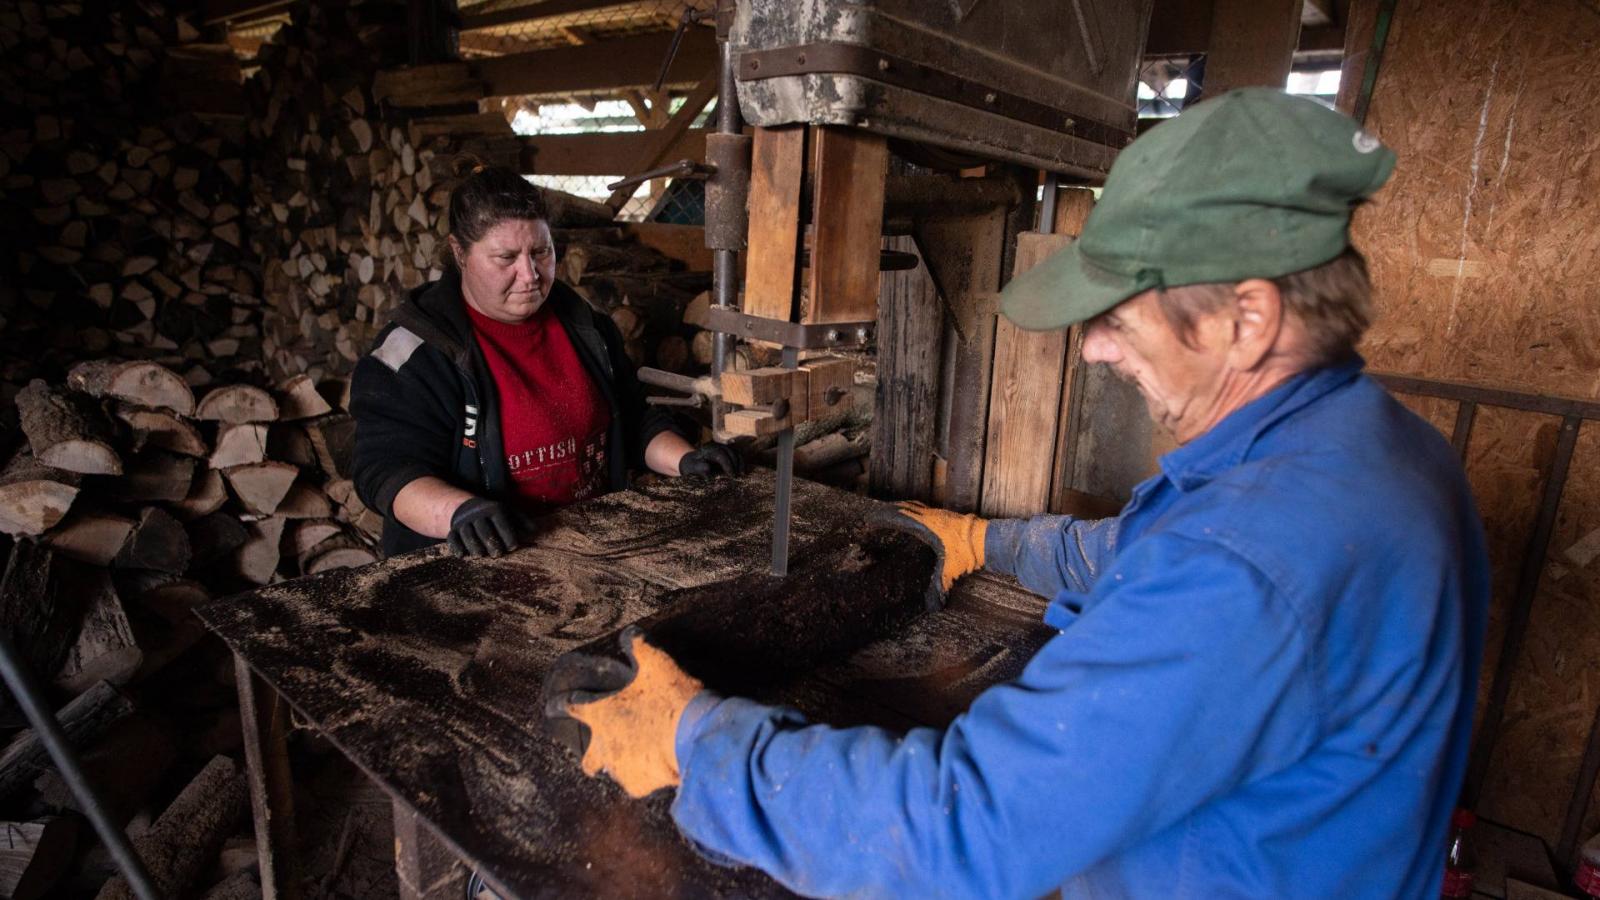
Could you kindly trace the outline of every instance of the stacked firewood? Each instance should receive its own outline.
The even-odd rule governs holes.
[[[0,318],[5,400],[35,375],[57,375],[74,359],[105,355],[162,360],[199,385],[225,370],[250,366],[257,355],[259,281],[247,252],[247,172],[238,61],[199,41],[199,33],[159,0],[101,9],[92,4],[19,2],[0,9],[0,103],[6,125],[0,133]],[[199,91],[212,99],[211,107],[198,113],[182,99]]]
[[[134,571],[142,586],[166,589],[177,579],[196,578],[204,584],[232,589],[374,560],[370,546],[382,522],[356,498],[348,475],[355,427],[349,415],[335,410],[306,375],[294,377],[273,391],[242,383],[211,388],[197,400],[185,381],[169,370],[150,362],[101,360],[75,365],[63,386],[35,380],[16,396],[22,437],[0,473],[0,528],[13,537],[37,540],[62,555],[98,566]]]
[[[439,275],[439,219],[449,192],[443,179],[436,179],[435,152],[411,127],[385,120],[370,91],[375,71],[404,54],[403,16],[396,18],[394,3],[329,3],[305,5],[257,54],[258,69],[247,85],[255,114],[248,125],[260,159],[249,180],[256,216],[255,253],[262,261],[266,304],[263,358],[278,378],[305,372],[315,378],[348,371],[369,346],[389,308],[403,292]]]
[[[704,359],[695,355],[696,336],[704,322],[686,326],[686,316],[692,308],[708,309],[710,272],[686,271],[682,263],[638,242],[620,225],[606,223],[610,208],[548,190],[545,195],[562,199],[550,205],[562,212],[561,218],[552,217],[552,233],[558,256],[557,278],[571,286],[595,308],[608,312],[623,336],[628,355],[634,363],[686,374],[710,363],[709,335],[704,342]]]
[[[0,527],[12,541],[0,591],[0,621],[30,669],[42,680],[72,741],[87,752],[86,764],[108,769],[99,786],[129,816],[155,788],[116,763],[137,755],[162,771],[170,766],[183,733],[151,720],[151,704],[133,702],[131,690],[169,694],[148,686],[176,662],[204,649],[205,631],[191,610],[212,598],[284,578],[372,562],[380,520],[356,499],[349,477],[354,421],[335,407],[343,387],[334,381],[319,387],[303,374],[270,390],[240,382],[195,393],[178,374],[153,362],[105,359],[77,364],[62,385],[35,379],[16,395],[17,424],[0,477]],[[174,894],[215,863],[221,841],[240,826],[245,794],[233,762],[219,756],[149,826],[140,853]],[[76,820],[59,816],[78,807],[31,732],[24,731],[0,753],[0,803],[14,810],[33,791],[26,808],[45,816],[5,825],[39,832],[0,868],[0,896],[64,874],[52,848]],[[231,670],[214,665],[222,680],[176,678],[188,691],[209,689],[210,724],[198,729],[193,746],[224,753],[237,751],[239,717],[226,682]],[[111,874],[103,858],[82,859],[75,878],[103,879]],[[0,728],[22,723],[13,697],[0,691]],[[112,881],[102,896],[124,896],[125,888]]]

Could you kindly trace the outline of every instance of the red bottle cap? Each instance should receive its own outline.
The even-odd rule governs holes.
[[[1476,823],[1476,816],[1472,811],[1464,808],[1457,808],[1454,812],[1451,821],[1452,827],[1463,829],[1469,829]]]

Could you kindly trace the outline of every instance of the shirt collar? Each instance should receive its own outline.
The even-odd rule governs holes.
[[[1178,489],[1186,492],[1198,489],[1223,472],[1242,463],[1260,436],[1275,424],[1358,376],[1365,363],[1357,354],[1348,359],[1295,375],[1267,393],[1234,411],[1211,429],[1193,440],[1161,457],[1160,466],[1165,475]]]

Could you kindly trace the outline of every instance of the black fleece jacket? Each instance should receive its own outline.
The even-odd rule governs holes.
[[[387,556],[438,543],[402,525],[391,513],[395,495],[414,479],[431,475],[479,496],[507,500],[515,497],[501,438],[497,391],[466,316],[458,274],[449,271],[441,280],[414,289],[394,312],[374,343],[374,349],[356,364],[351,389],[351,409],[357,423],[352,478],[362,502],[385,517],[382,547]],[[627,488],[629,469],[644,467],[644,449],[658,433],[671,430],[694,442],[696,431],[663,409],[647,405],[632,364],[624,353],[622,337],[609,317],[596,312],[570,288],[557,281],[546,301],[567,333],[584,368],[608,402],[612,418],[608,437],[611,490]]]

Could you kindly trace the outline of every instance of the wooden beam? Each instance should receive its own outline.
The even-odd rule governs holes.
[[[562,18],[619,6],[636,5],[632,3],[620,3],[616,0],[545,0],[541,2],[482,14],[463,16],[460,30],[465,31],[499,27],[512,24],[527,25],[558,18]]]
[[[809,306],[804,321],[814,323],[875,321],[880,283],[879,267],[888,154],[885,137],[862,130],[837,126],[814,126],[812,130],[812,198],[811,263],[808,270]]]
[[[401,800],[395,798],[393,805],[395,859],[401,900],[453,900],[464,896],[469,873],[467,868],[444,843],[425,820]]]
[[[746,272],[743,311],[751,315],[787,320],[792,319],[798,261],[800,202],[805,156],[806,126],[795,125],[776,128],[756,128],[753,139],[751,179],[747,204],[749,219]]]
[[[521,138],[526,161],[522,174],[619,176],[628,172],[645,153],[646,144],[654,139],[649,131],[541,135]],[[681,134],[662,157],[667,160],[682,159],[704,159],[707,129],[691,129]]]
[[[582,46],[560,47],[474,61],[471,65],[474,76],[485,84],[485,96],[501,96],[616,92],[653,85],[671,41],[671,33],[652,33],[615,38]],[[664,82],[670,84],[696,83],[719,63],[714,31],[704,28],[691,28],[686,32]]]
[[[200,25],[205,26],[224,24],[239,25],[287,12],[294,4],[293,0],[206,0],[202,3]]]
[[[1234,88],[1250,86],[1267,86],[1281,89],[1287,82],[1300,32],[1302,0],[1214,0],[1203,95],[1214,97]]]
[[[247,784],[253,816],[258,855],[260,883],[263,900],[293,900],[303,895],[300,889],[292,779],[286,738],[291,730],[289,708],[280,695],[250,669],[242,657],[235,656],[236,688],[239,696],[242,734],[247,766]]]
[[[985,516],[1014,518],[1042,514],[1048,503],[1068,336],[1067,329],[1040,332],[1023,331],[1003,317],[997,319],[981,510]],[[1069,234],[1026,232],[1019,235],[1013,277],[1032,268],[1073,241]]]
[[[667,154],[718,92],[718,74],[714,66],[688,96],[683,105],[661,128],[646,133],[650,136],[640,156],[625,174],[646,171],[663,165],[669,158]],[[620,210],[639,188],[640,182],[615,189],[606,202],[614,210]]]
[[[941,345],[945,327],[945,310],[926,265],[920,265],[914,270],[882,273],[877,333],[877,383],[868,469],[870,493],[878,498],[931,501],[940,387]],[[917,251],[916,241],[910,237],[889,237],[886,248],[899,251]]]
[[[1191,55],[1205,53],[1210,47],[1215,8],[1212,0],[1155,0],[1144,50],[1145,57],[1161,57]],[[1340,49],[1343,45],[1345,17],[1335,17],[1330,25],[1307,25],[1301,29],[1296,46],[1297,52],[1320,52]]]
[[[941,375],[947,411],[942,457],[935,460],[930,496],[935,505],[964,512],[977,512],[981,489],[995,334],[997,292],[1008,229],[1006,208],[998,208],[991,212],[968,218],[929,221],[918,225],[915,235],[922,256],[940,290],[948,310]]]
[[[1072,478],[1078,428],[1081,416],[1082,381],[1084,373],[1082,358],[1083,330],[1081,325],[1074,325],[1067,332],[1067,349],[1060,394],[1048,505],[1048,512],[1083,514],[1086,496],[1072,487]],[[1082,188],[1062,188],[1058,191],[1054,223],[1054,233],[1080,236],[1094,203],[1093,191]]]

